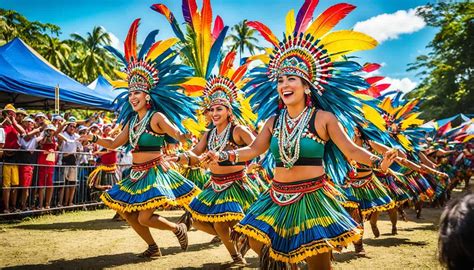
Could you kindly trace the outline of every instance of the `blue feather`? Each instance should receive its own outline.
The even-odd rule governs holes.
[[[220,51],[222,47],[225,37],[227,31],[229,27],[225,26],[220,33],[218,37],[214,42],[214,43],[211,48],[209,55],[209,60],[206,69],[205,79],[209,77],[217,61],[220,54]]]
[[[155,38],[157,35],[159,31],[160,30],[154,30],[150,32],[145,39],[145,40],[140,50],[138,57],[138,59],[142,59],[149,49],[155,42]]]

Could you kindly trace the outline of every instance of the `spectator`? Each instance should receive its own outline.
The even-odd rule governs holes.
[[[76,153],[82,150],[82,144],[76,140],[80,137],[76,132],[77,125],[75,117],[71,116],[66,123],[65,130],[61,133],[58,136],[60,147],[60,151],[62,154],[62,158],[61,162],[63,166],[63,180],[66,185],[65,196],[63,205],[72,206],[73,204],[74,195],[77,183],[77,164]],[[62,195],[64,191],[64,187],[60,187],[58,206],[60,206],[62,202]]]
[[[19,109],[16,109],[16,117],[17,123],[21,124],[22,123],[24,118],[28,116],[28,115],[25,109],[21,108],[17,108]]]
[[[22,189],[21,191],[20,208],[23,211],[27,210],[27,206],[26,204],[29,194],[29,189],[32,183],[34,168],[33,164],[36,164],[36,160],[37,154],[34,150],[37,148],[37,142],[36,137],[40,130],[39,128],[34,128],[35,123],[33,119],[29,117],[23,119],[22,125],[25,131],[25,135],[20,138],[20,148],[23,150],[18,153],[19,157],[19,163],[23,163],[19,167],[20,185]],[[25,165],[30,164],[32,165]]]
[[[440,232],[438,244],[440,262],[450,270],[455,269],[474,269],[474,194],[468,194],[461,198],[450,202],[441,215],[440,226]]]
[[[46,120],[46,115],[44,113],[40,112],[35,115],[35,119],[36,127],[39,128],[44,129],[46,126],[47,125]]]
[[[16,150],[20,148],[19,141],[19,136],[24,134],[24,130],[16,121],[16,111],[13,105],[7,104],[2,112],[4,119],[3,123],[1,124],[5,133],[5,140],[4,149],[12,149],[12,151],[4,151],[4,160],[9,163],[3,165],[3,193],[4,213],[10,213],[10,201],[12,202],[11,206],[15,212],[16,210],[17,188],[19,184],[19,175],[18,166],[14,163],[18,163]]]
[[[39,138],[38,147],[43,151],[39,153],[38,158],[38,162],[39,166],[38,175],[39,197],[39,203],[38,208],[43,210],[43,202],[46,209],[49,209],[53,192],[53,180],[54,166],[56,163],[56,156],[55,152],[58,145],[57,140],[54,136],[55,129],[54,125],[50,124],[46,126],[46,127],[41,138]],[[44,199],[45,194],[44,193],[46,187],[46,198]]]

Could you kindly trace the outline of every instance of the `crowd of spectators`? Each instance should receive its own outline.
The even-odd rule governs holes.
[[[109,151],[89,142],[80,140],[80,136],[91,132],[99,136],[110,137],[116,136],[119,130],[114,120],[107,119],[105,112],[95,113],[84,120],[80,120],[67,112],[61,115],[41,112],[33,113],[20,108],[16,109],[12,104],[7,104],[1,112],[0,121],[0,155],[1,167],[0,180],[2,188],[2,213],[7,213],[40,209],[48,209],[52,207],[71,206],[77,203],[90,201],[90,193],[95,187],[87,187],[87,177],[97,164],[101,164],[100,158],[107,153],[108,162],[129,163],[129,158],[124,152]],[[77,189],[82,189],[81,195],[77,193]]]

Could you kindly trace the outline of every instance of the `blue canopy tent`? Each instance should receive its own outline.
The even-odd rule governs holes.
[[[99,75],[92,83],[86,86],[92,90],[94,95],[99,96],[113,103],[117,96],[121,93],[127,90],[122,89],[120,90],[114,90],[113,86],[110,83],[110,82],[101,75]]]
[[[98,109],[112,110],[113,106],[112,101],[95,94],[87,87],[69,77],[54,67],[20,39],[16,37],[14,40],[0,47],[0,105],[3,106],[7,103],[14,103],[16,107],[32,108],[39,109],[50,109],[54,108],[55,91],[56,86],[59,86],[59,97],[61,110],[69,108]]]

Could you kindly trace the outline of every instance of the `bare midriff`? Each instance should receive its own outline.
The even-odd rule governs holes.
[[[274,179],[279,182],[284,182],[288,183],[305,180],[309,179],[316,178],[325,174],[323,166],[295,166],[289,169],[283,167],[279,167],[275,168]]]

